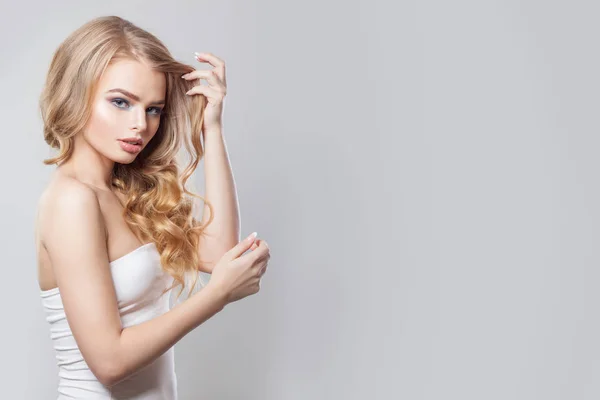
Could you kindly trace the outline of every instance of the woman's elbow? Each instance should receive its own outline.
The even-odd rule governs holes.
[[[106,362],[102,365],[94,368],[90,368],[100,383],[105,386],[108,387],[112,386],[119,382],[123,379],[121,370],[117,364],[118,363],[114,362]]]

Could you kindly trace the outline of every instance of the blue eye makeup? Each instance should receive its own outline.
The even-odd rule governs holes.
[[[127,108],[122,105],[123,104],[129,106],[129,102],[127,100],[120,98],[116,98],[111,100],[111,103],[115,105],[118,108],[124,109]],[[151,112],[151,115],[160,115],[162,112],[162,108],[158,107],[150,107],[149,110],[154,110],[154,112]]]

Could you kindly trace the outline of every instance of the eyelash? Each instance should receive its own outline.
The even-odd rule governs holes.
[[[115,104],[116,107],[119,108],[123,108],[117,105],[116,106],[115,102],[120,101],[128,104],[130,103],[126,100],[121,98],[116,98],[111,100],[111,103]],[[154,115],[160,115],[162,112],[162,108],[156,107],[149,107],[158,111],[153,114]]]

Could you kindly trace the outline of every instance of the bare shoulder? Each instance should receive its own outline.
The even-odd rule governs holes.
[[[99,202],[95,191],[91,188],[75,179],[65,176],[55,176],[42,193],[39,199],[37,207],[38,217],[36,227],[36,237],[39,237],[38,243],[46,247],[48,237],[54,233],[56,228],[55,224],[67,223],[70,218],[66,218],[69,214],[78,213],[83,213],[88,218],[93,218],[101,215]]]
[[[93,189],[75,179],[65,176],[56,176],[49,184],[40,198],[40,203],[50,206],[63,204],[70,201],[74,203],[89,202],[96,198],[96,195]]]

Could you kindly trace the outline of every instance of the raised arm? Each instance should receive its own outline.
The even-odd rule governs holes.
[[[155,360],[192,330],[223,309],[226,304],[224,293],[208,284],[200,291],[162,315],[146,322],[123,329],[121,323],[115,291],[109,267],[104,220],[96,195],[92,189],[76,181],[61,182],[62,186],[49,202],[45,215],[48,220],[44,225],[50,234],[44,235],[44,242],[49,254],[69,325],[80,350],[88,366],[101,383],[108,387],[114,385]]]

